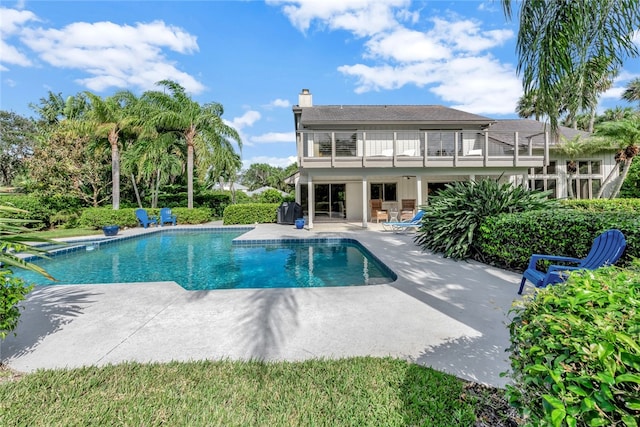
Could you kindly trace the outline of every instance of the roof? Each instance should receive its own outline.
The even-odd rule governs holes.
[[[348,105],[344,106],[325,106],[301,107],[301,122],[304,126],[308,124],[371,123],[459,123],[482,124],[488,125],[494,121],[493,119],[438,105]]]
[[[496,121],[488,128],[489,134],[493,139],[512,145],[514,141],[514,132],[518,132],[521,145],[525,141],[522,139],[533,139],[533,146],[544,146],[544,133],[549,131],[550,143],[554,144],[555,142],[551,134],[549,125],[543,122],[529,119],[508,119]],[[591,133],[562,126],[559,125],[560,141],[573,139],[578,136],[584,139],[590,138]]]

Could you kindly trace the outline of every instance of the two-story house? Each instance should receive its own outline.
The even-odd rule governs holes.
[[[550,135],[544,123],[531,120],[497,120],[438,105],[313,105],[309,89],[303,89],[299,96],[299,104],[293,107],[299,171],[294,178],[297,201],[302,205],[310,228],[315,221],[340,221],[361,222],[364,228],[369,221],[378,219],[372,211],[372,201],[382,201],[382,209],[393,214],[400,209],[403,201],[415,203],[415,207],[427,204],[429,195],[449,182],[487,178],[507,180],[517,185],[553,191],[553,197],[567,197],[567,182],[571,182],[578,198],[594,198],[604,178],[616,166],[612,152],[576,158],[563,157],[552,149],[558,142]],[[561,127],[559,140],[577,137],[589,137],[588,133]],[[567,172],[573,170],[570,181]]]

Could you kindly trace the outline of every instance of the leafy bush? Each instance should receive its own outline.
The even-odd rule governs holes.
[[[11,332],[17,327],[20,315],[20,308],[19,304],[33,288],[33,285],[26,286],[25,281],[12,275],[12,270],[0,267],[0,340],[4,339]]]
[[[256,196],[256,201],[259,203],[274,203],[278,204],[282,203],[284,199],[281,193],[276,189],[267,189],[261,193]]]
[[[615,267],[573,273],[565,284],[546,288],[512,310],[515,316],[510,326],[511,340],[510,357],[514,386],[507,386],[511,403],[517,406],[532,425],[636,426],[640,415],[640,314],[640,263],[636,263],[635,270],[625,270]]]
[[[569,209],[549,209],[549,210],[500,215],[487,218],[480,227],[476,242],[476,258],[484,262],[505,268],[523,271],[526,267],[531,254],[536,253],[562,255],[582,258],[586,256],[592,245],[593,239],[606,230],[613,228],[619,229],[625,236],[627,247],[618,265],[628,265],[634,257],[640,257],[640,215],[622,212],[597,212]]]
[[[628,174],[622,187],[620,193],[620,197],[627,198],[640,198],[640,159],[635,158],[630,167]]]
[[[128,208],[116,210],[109,208],[88,208],[83,211],[79,221],[80,225],[86,227],[91,227],[98,229],[106,225],[118,225],[122,228],[127,227],[138,227],[138,222],[135,214],[136,208]],[[177,216],[178,224],[199,224],[208,222],[212,220],[212,214],[210,209],[206,208],[196,208],[192,209],[184,208],[172,208],[172,213]],[[157,217],[159,216],[160,209],[155,208],[151,209],[146,209],[149,215]]]
[[[267,223],[272,223],[276,222],[278,204],[270,203],[249,203],[247,204],[243,204],[231,205],[226,208],[224,212],[223,222],[225,225],[242,224]]]
[[[497,180],[486,179],[478,182],[458,182],[450,184],[429,199],[429,206],[421,208],[425,210],[421,226],[416,235],[415,242],[426,250],[443,253],[444,256],[456,259],[465,259],[472,255],[476,250],[475,242],[479,227],[484,219],[490,216],[506,212],[518,212],[541,209],[556,206],[557,201],[547,199],[548,193],[527,190],[521,187],[506,183],[500,184]]]
[[[640,199],[634,198],[623,199],[619,198],[620,199],[582,199],[564,200],[561,202],[564,206],[575,209],[594,211],[609,211],[632,212],[640,213]]]
[[[224,191],[216,191],[212,192],[204,192],[194,196],[194,204],[200,207],[205,207],[211,209],[214,217],[221,218],[226,207],[231,204],[231,196],[230,192]]]
[[[53,212],[37,197],[26,195],[11,195],[7,196],[0,196],[0,204],[5,205],[12,206],[23,211],[19,212],[6,212],[7,218],[21,219],[31,221],[25,224],[26,227],[32,229],[37,229],[50,226],[50,216]]]

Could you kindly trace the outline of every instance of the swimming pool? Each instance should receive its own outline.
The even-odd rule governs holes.
[[[35,259],[30,261],[43,267],[59,281],[52,282],[34,273],[17,270],[15,275],[38,285],[123,283],[166,281],[175,281],[187,290],[201,290],[247,288],[317,287],[340,286],[358,286],[393,282],[396,278],[395,274],[355,240],[337,238],[275,241],[232,241],[248,230],[163,230],[158,232],[124,240],[96,243],[86,243],[78,247],[68,248],[61,254],[48,259]]]

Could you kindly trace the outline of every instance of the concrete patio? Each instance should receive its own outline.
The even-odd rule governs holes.
[[[398,279],[390,284],[353,287],[187,291],[174,282],[98,285],[69,285],[38,287],[28,296],[16,336],[9,336],[2,344],[2,360],[14,370],[28,372],[43,368],[62,368],[136,361],[158,361],[212,359],[302,360],[310,358],[333,358],[370,355],[399,357],[467,379],[494,386],[504,386],[508,379],[499,376],[508,369],[508,312],[516,295],[520,275],[475,262],[458,262],[422,251],[413,242],[413,235],[385,232],[375,223],[365,231],[356,224],[316,224],[313,230],[298,230],[289,225],[261,224],[239,238],[252,239],[331,237],[354,237],[397,274]],[[153,231],[136,228],[119,232],[122,236]]]

